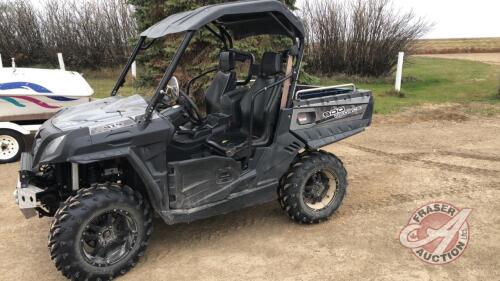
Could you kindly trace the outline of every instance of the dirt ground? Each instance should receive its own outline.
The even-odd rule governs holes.
[[[489,118],[456,114],[459,105],[446,106],[431,106],[390,117],[377,117],[373,126],[364,133],[326,148],[343,159],[349,173],[348,195],[338,212],[326,223],[309,226],[293,224],[281,211],[277,202],[189,224],[168,226],[156,219],[154,233],[146,255],[136,267],[120,280],[406,280],[500,280],[500,175],[500,116]],[[47,234],[50,218],[25,220],[12,200],[11,194],[15,185],[17,164],[0,166],[0,280],[63,280],[49,258],[47,248]],[[431,201],[446,201],[460,208],[467,207],[474,209],[468,220],[471,231],[470,243],[464,253],[458,260],[444,266],[424,264],[399,244],[398,236],[414,209]]]
[[[500,65],[500,53],[463,53],[459,54],[435,54],[423,55],[419,55],[417,56],[424,57],[433,57],[437,58],[456,59],[461,59],[465,60],[478,61],[490,64],[499,65]]]

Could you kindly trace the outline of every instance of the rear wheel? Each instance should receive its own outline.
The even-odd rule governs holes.
[[[21,134],[10,130],[0,130],[0,164],[14,162],[18,160],[24,147],[24,142]]]
[[[121,187],[117,185],[98,185],[92,188],[79,190],[75,196],[68,198],[57,212],[49,234],[49,250],[57,268],[65,276],[73,280],[108,280],[125,273],[135,266],[140,256],[142,256],[145,250],[152,231],[152,214],[147,202],[143,200],[141,195],[127,186]]]
[[[278,191],[278,196],[281,207],[290,218],[299,223],[318,223],[329,218],[340,206],[345,195],[347,186],[347,173],[341,161],[335,155],[320,151],[309,152],[299,156],[283,179]]]

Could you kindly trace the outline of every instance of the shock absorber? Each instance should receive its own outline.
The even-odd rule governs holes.
[[[88,168],[88,184],[89,186],[93,184],[98,183],[101,181],[101,177],[100,166],[97,164],[90,164]]]

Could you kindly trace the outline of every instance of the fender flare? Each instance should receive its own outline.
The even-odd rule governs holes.
[[[109,151],[103,154],[102,152],[79,155],[68,158],[67,161],[71,163],[86,164],[119,158],[124,159],[134,168],[137,174],[142,181],[146,190],[149,201],[155,210],[160,211],[162,210],[162,202],[164,195],[161,191],[162,190],[155,181],[148,170],[134,150],[128,147],[126,148],[120,148]]]

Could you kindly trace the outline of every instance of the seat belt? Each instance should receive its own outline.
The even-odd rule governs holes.
[[[281,99],[280,108],[282,109],[286,108],[287,102],[288,100],[292,77],[291,77],[284,81],[283,87],[283,91]],[[293,57],[292,55],[288,55],[286,69],[285,77],[289,76],[292,74],[293,68]]]

